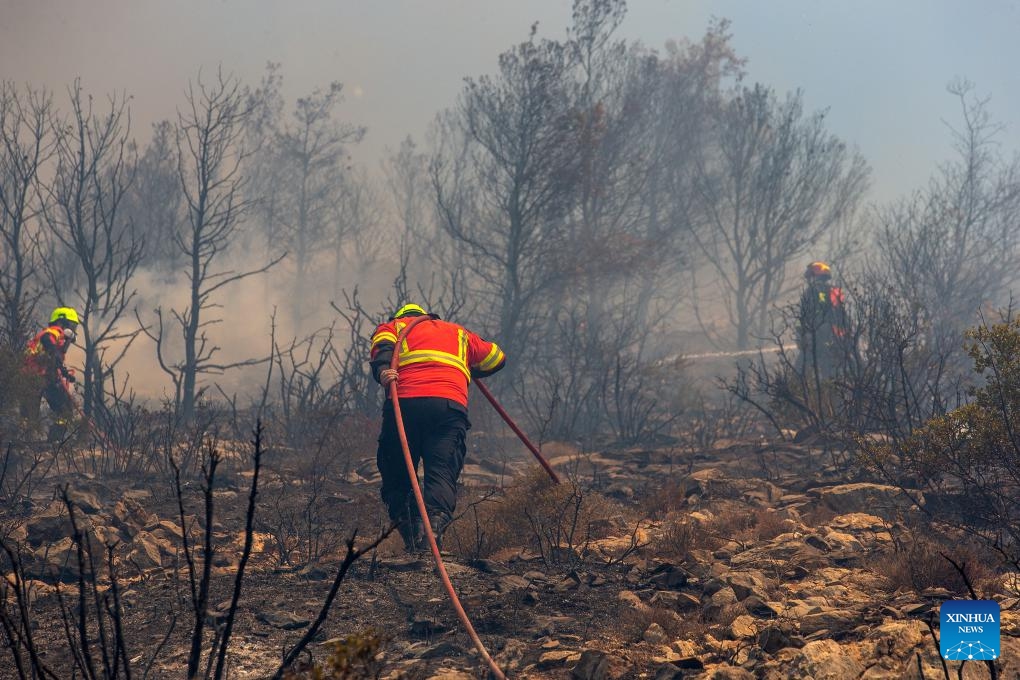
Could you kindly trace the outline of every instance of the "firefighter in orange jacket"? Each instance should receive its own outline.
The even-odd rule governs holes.
[[[66,384],[75,382],[74,373],[64,365],[66,353],[75,340],[79,318],[75,309],[68,307],[57,307],[51,314],[49,326],[38,333],[28,344],[24,365],[26,373],[42,382],[41,393],[33,392],[29,402],[22,405],[22,415],[33,419],[38,418],[40,398],[45,398],[54,416],[55,423],[50,428],[48,439],[54,441],[62,438],[73,411],[73,403]]]
[[[469,381],[473,378],[489,376],[503,368],[506,356],[499,347],[457,324],[444,321],[415,304],[404,304],[387,323],[378,326],[372,336],[370,362],[374,378],[385,388],[395,381],[410,452],[416,469],[420,460],[424,461],[423,494],[430,524],[438,542],[452,518],[456,503],[456,486],[466,456],[466,434],[470,426],[467,409]],[[383,408],[383,421],[378,443],[377,462],[382,478],[381,495],[391,519],[396,521],[407,552],[424,549],[424,535],[409,479],[396,425],[392,402],[387,398]],[[429,320],[419,322],[407,335],[400,349],[397,369],[389,368],[397,337],[409,318],[424,315]]]

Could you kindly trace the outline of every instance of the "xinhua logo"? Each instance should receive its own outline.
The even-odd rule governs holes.
[[[940,643],[942,657],[948,660],[993,660],[998,658],[1000,650],[1000,610],[998,602],[987,600],[951,600],[943,603],[940,608]]]

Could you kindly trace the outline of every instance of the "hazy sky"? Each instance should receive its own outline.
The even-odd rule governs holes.
[[[407,133],[419,138],[437,111],[454,102],[464,76],[494,71],[497,54],[526,37],[531,24],[538,20],[541,36],[560,37],[570,20],[570,1],[563,0],[77,0],[0,0],[0,77],[60,89],[80,74],[87,89],[98,94],[123,89],[133,96],[134,125],[143,133],[152,120],[173,115],[188,79],[221,64],[254,84],[268,61],[282,62],[288,100],[335,79],[346,84],[347,100],[343,110],[350,121],[368,126],[369,134],[355,158],[374,166],[386,147],[394,148]],[[830,129],[860,148],[874,168],[875,198],[889,198],[917,186],[949,152],[943,120],[957,121],[958,108],[944,87],[955,76],[965,76],[992,98],[992,114],[1008,127],[1001,140],[1008,151],[1020,150],[1020,10],[1017,3],[1004,0],[864,0],[833,2],[804,0],[632,0],[620,34],[659,48],[670,38],[699,38],[712,15],[731,19],[736,49],[749,59],[749,75],[782,91],[802,87],[809,108],[830,107]]]

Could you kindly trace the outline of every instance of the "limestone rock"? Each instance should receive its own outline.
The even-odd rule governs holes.
[[[747,614],[743,614],[735,618],[731,623],[729,629],[733,639],[738,640],[756,637],[758,630],[757,622],[755,618]]]
[[[578,680],[605,680],[609,664],[609,660],[604,652],[597,650],[584,650],[578,662],[571,671],[572,677]]]
[[[285,630],[295,630],[307,627],[312,622],[308,619],[290,612],[282,610],[269,610],[256,612],[256,618],[260,621],[268,625]]]
[[[754,674],[742,668],[731,666],[717,666],[710,669],[706,669],[705,673],[699,676],[699,680],[755,680]]]
[[[575,661],[580,659],[581,655],[577,651],[562,649],[557,649],[542,653],[538,660],[537,667],[540,669],[548,669],[564,665],[569,661]]]
[[[912,509],[915,505],[899,488],[889,485],[861,482],[820,488],[815,490],[823,504],[832,510],[842,514],[857,512],[870,512],[889,519],[894,519],[897,513]],[[909,491],[911,498],[924,505],[923,495],[917,491]]]
[[[768,599],[767,591],[768,584],[764,576],[760,572],[754,571],[743,571],[739,572],[732,572],[726,576],[726,580],[735,593],[737,599],[741,601],[752,595],[756,596],[763,600]]]
[[[647,642],[658,645],[669,643],[669,637],[660,624],[652,622],[643,633],[642,638]]]
[[[810,642],[803,647],[794,659],[791,669],[792,673],[790,677],[817,680],[857,680],[864,673],[865,668],[857,658],[833,640],[825,639]]]
[[[802,635],[809,636],[820,631],[825,630],[831,634],[845,632],[851,630],[861,623],[861,616],[855,612],[842,610],[831,610],[806,615],[800,619],[800,631]]]

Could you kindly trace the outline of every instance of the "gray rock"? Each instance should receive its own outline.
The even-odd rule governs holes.
[[[79,573],[77,557],[77,549],[73,540],[69,537],[64,537],[52,544],[38,548],[34,553],[35,563],[28,571],[28,576],[35,576],[46,582],[51,582],[55,579],[65,582],[70,582],[76,579]]]
[[[28,543],[35,548],[45,544],[55,542],[70,535],[71,527],[66,511],[61,512],[61,507],[54,503],[40,512],[30,517],[25,524],[25,528]]]
[[[817,549],[823,552],[830,552],[832,549],[828,543],[820,537],[814,534],[804,537],[804,542],[808,545]]]
[[[609,664],[609,660],[604,652],[597,650],[584,650],[578,662],[571,671],[572,677],[578,680],[605,680]]]
[[[669,643],[669,637],[659,623],[652,622],[644,632],[642,636],[642,639],[652,644],[661,645]]]
[[[449,627],[436,621],[424,618],[416,618],[411,621],[409,628],[409,632],[412,637],[421,638],[426,638],[441,634],[449,630]]]
[[[701,608],[701,601],[696,597],[688,593],[673,591],[657,591],[650,600],[650,604],[657,606],[671,609],[680,612],[692,611]]]
[[[766,579],[760,572],[750,571],[744,571],[742,572],[732,572],[726,576],[726,580],[735,593],[737,599],[741,601],[752,595],[764,600],[768,597],[767,592],[768,585]]]
[[[425,560],[409,555],[382,560],[379,561],[379,565],[390,571],[401,573],[404,572],[415,572],[423,570],[426,565]]]
[[[780,650],[792,646],[802,646],[804,641],[800,641],[799,645],[796,644],[793,637],[788,630],[779,625],[769,624],[762,628],[758,633],[756,642],[760,648],[768,654],[774,654]]]
[[[96,494],[81,490],[69,489],[67,493],[69,499],[78,511],[88,514],[93,514],[99,512],[102,508],[102,504]]]
[[[460,656],[464,656],[464,649],[452,643],[443,641],[426,649],[417,658],[424,659],[446,658]]]
[[[703,680],[755,680],[755,676],[748,671],[738,667],[730,666],[720,666],[709,670],[704,675],[700,676]]]
[[[330,576],[329,572],[319,564],[315,562],[311,562],[302,567],[297,573],[300,577],[308,580],[319,581],[328,579]]]
[[[545,652],[540,655],[536,667],[540,669],[548,669],[557,667],[563,665],[573,658],[581,656],[576,652],[571,650],[562,649],[564,650],[557,649]]]
[[[815,640],[806,644],[794,659],[792,667],[815,680],[857,680],[865,671],[864,666],[833,640]]]
[[[870,513],[886,519],[894,519],[897,513],[915,508],[913,498],[919,505],[924,505],[924,497],[919,491],[909,490],[910,499],[896,486],[860,482],[820,488],[814,490],[824,505],[841,514],[856,512]]]
[[[618,498],[625,500],[629,500],[633,499],[635,493],[633,488],[621,482],[615,482],[607,487],[605,491],[605,495]]]
[[[748,613],[759,618],[776,618],[778,614],[772,607],[755,595],[751,595],[744,600],[743,604]]]
[[[295,630],[307,627],[311,623],[309,619],[301,617],[293,613],[281,610],[269,610],[256,612],[256,619],[273,627],[285,630]]]
[[[679,680],[685,676],[684,671],[679,667],[671,663],[665,663],[656,668],[655,680]]]
[[[477,559],[469,562],[468,565],[484,573],[499,575],[504,575],[509,573],[509,571],[505,565],[498,561],[487,559]]]
[[[827,630],[831,633],[841,633],[851,630],[862,623],[861,616],[856,612],[841,610],[831,610],[806,615],[800,618],[800,634],[807,636],[822,630]]]
[[[737,640],[756,637],[758,630],[756,619],[752,616],[745,614],[734,618],[729,627],[730,635],[732,639]]]
[[[677,565],[669,564],[663,564],[656,568],[649,579],[649,583],[661,589],[679,589],[683,587],[687,584],[689,577],[687,573]]]
[[[517,590],[526,589],[531,586],[531,582],[523,577],[514,574],[510,574],[500,578],[497,583],[497,587],[500,592],[512,592]]]

